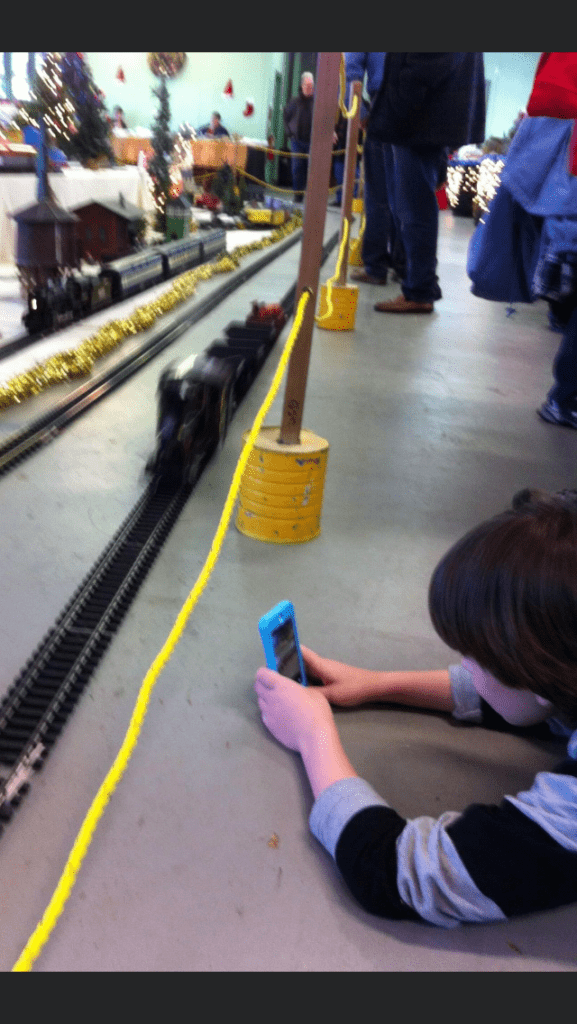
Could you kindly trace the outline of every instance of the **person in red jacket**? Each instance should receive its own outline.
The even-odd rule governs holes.
[[[577,52],[544,52],[541,56],[537,69],[530,99],[527,108],[528,115],[535,117],[541,116],[572,120],[577,118]],[[577,120],[569,147],[568,169],[571,174],[577,176]]]

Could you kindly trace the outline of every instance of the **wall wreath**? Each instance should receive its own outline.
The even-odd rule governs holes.
[[[150,52],[148,55],[148,65],[153,74],[158,77],[174,77],[182,71],[186,60],[186,54],[183,52]]]

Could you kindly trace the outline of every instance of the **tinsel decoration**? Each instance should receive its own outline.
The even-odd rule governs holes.
[[[109,322],[74,349],[58,353],[45,362],[37,364],[30,370],[16,376],[0,387],[0,410],[19,404],[51,387],[76,378],[90,375],[95,362],[107,355],[122,344],[125,338],[150,328],[158,318],[195,294],[198,282],[210,279],[215,274],[233,271],[239,267],[241,259],[250,253],[278,242],[302,225],[302,215],[293,216],[290,221],[261,240],[236,248],[216,263],[208,263],[187,272],[175,279],[170,288],[155,299],[132,312],[128,317]]]
[[[255,107],[254,106],[254,100],[250,98],[246,99],[245,107],[243,111],[243,116],[248,117],[253,115]]]
[[[123,83],[126,81],[124,72],[122,66],[119,66],[119,67],[116,74],[116,78]]]

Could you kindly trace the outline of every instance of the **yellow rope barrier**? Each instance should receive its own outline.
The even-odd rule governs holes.
[[[343,235],[337,261],[335,273],[326,283],[327,293],[326,292],[327,312],[321,316],[314,317],[317,324],[331,316],[333,312],[332,295],[332,288],[334,283],[338,278],[340,274],[349,230],[349,220],[345,218],[343,224]]]
[[[198,578],[186,600],[165,643],[149,669],[141,686],[130,722],[118,755],[100,787],[81,826],[62,874],[48,907],[13,968],[13,972],[29,972],[53,930],[76,881],[76,877],[98,824],[135,748],[146,713],[151,694],[161,672],[169,660],[181,637],[189,617],[208,582],[218,558],[232,514],[244,471],[260,429],[279,388],[302,323],[306,306],[311,296],[310,289],[305,289],[300,298],[293,325],[268,392],[257,414],[238,461],[211,548]]]
[[[265,182],[251,175],[247,172],[239,168],[237,172],[250,179],[250,180],[259,184],[269,190],[292,194],[296,191],[293,189],[284,189],[278,186],[275,186],[267,182]],[[336,184],[338,185],[329,187],[328,192],[332,193],[342,188],[342,185]],[[354,184],[358,184],[360,181],[360,176],[354,179]]]
[[[356,114],[358,99],[356,95],[353,98],[353,104],[349,111],[345,106],[344,98],[346,87],[345,62],[344,54],[342,52],[339,76],[340,81],[339,102],[339,107],[343,116],[347,119],[350,119]]]

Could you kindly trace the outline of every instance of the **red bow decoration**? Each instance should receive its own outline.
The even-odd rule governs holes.
[[[538,117],[542,116],[560,119],[577,119],[577,52],[543,52],[539,61],[532,91],[527,107],[527,113],[531,116]],[[577,176],[577,120],[570,139],[568,157],[570,174]]]
[[[234,97],[233,96],[233,85],[232,80],[228,79],[227,83],[223,92],[223,96],[230,98]]]
[[[116,74],[116,78],[120,81],[124,83],[125,81],[125,75],[123,70],[121,66],[119,66],[119,67]]]
[[[251,99],[247,99],[246,102],[245,108],[243,111],[243,115],[246,117],[252,116],[254,112],[254,101]]]

